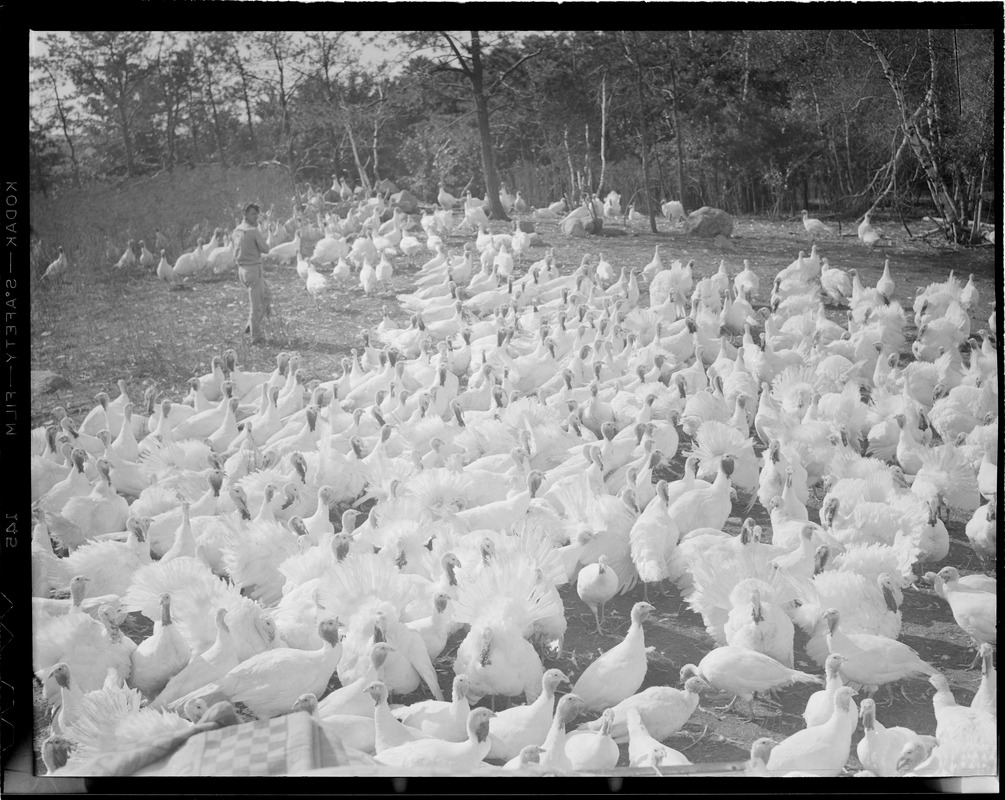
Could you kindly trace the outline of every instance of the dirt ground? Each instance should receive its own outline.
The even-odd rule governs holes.
[[[267,332],[274,344],[251,348],[241,333],[246,317],[246,296],[234,274],[195,283],[190,291],[173,291],[150,275],[119,275],[109,268],[85,270],[65,286],[38,290],[33,297],[32,367],[52,369],[73,381],[71,390],[33,399],[32,424],[44,423],[58,404],[79,419],[93,404],[96,391],[114,389],[115,379],[126,378],[131,396],[138,399],[152,382],[170,399],[184,395],[186,378],[209,371],[210,357],[234,346],[247,369],[269,369],[280,350],[299,352],[309,379],[327,380],[350,349],[361,344],[360,330],[379,324],[382,305],[403,325],[407,318],[398,307],[394,294],[409,291],[416,272],[398,258],[391,290],[366,298],[357,282],[316,305],[292,267],[272,267],[268,273],[277,313]],[[766,303],[773,275],[811,247],[800,221],[737,220],[733,238],[724,246],[688,238],[660,217],[660,234],[648,233],[648,222],[634,224],[624,237],[571,239],[558,234],[555,223],[538,223],[538,229],[565,274],[577,268],[584,253],[601,254],[616,267],[646,265],[659,243],[662,261],[696,259],[695,279],[715,273],[722,258],[733,276],[746,258],[761,277],[762,290],[754,305]],[[916,288],[944,280],[952,269],[964,282],[971,272],[982,297],[972,328],[987,328],[997,275],[993,248],[939,249],[907,236],[902,226],[891,221],[884,225],[888,247],[869,251],[855,238],[853,225],[844,225],[844,233],[817,242],[833,267],[858,269],[865,286],[874,285],[889,257],[897,298],[909,312]],[[685,728],[666,742],[696,763],[745,760],[752,742],[765,735],[778,741],[803,727],[802,711],[815,686],[797,686],[780,692],[780,710],[758,703],[756,723],[746,722],[739,704],[727,713],[711,709],[729,703],[730,697],[707,695]],[[968,705],[980,682],[980,670],[968,668],[974,655],[968,636],[957,627],[947,604],[926,587],[905,591],[902,640],[946,675],[959,703]],[[714,646],[701,621],[672,588],[667,596],[649,596],[658,611],[645,626],[646,644],[655,646],[644,685],[678,685],[682,665],[696,662]],[[560,589],[569,622],[563,657],[544,666],[560,668],[574,680],[597,655],[620,641],[628,627],[630,607],[641,597],[641,588],[610,603],[604,635],[595,635],[592,614],[569,585]],[[895,687],[892,704],[884,705],[881,693],[878,718],[886,726],[904,725],[922,734],[934,734],[935,724],[929,683],[917,680]],[[944,563],[967,573],[981,568],[964,534],[965,519],[949,522],[950,552]],[[454,640],[436,663],[442,689],[450,694]],[[679,478],[689,443],[684,435],[666,478]],[[819,675],[822,671],[801,655],[804,638],[797,628],[797,668]],[[138,642],[150,632],[144,619],[138,617],[124,630]],[[736,534],[744,513],[739,503],[725,530]],[[757,504],[750,514],[758,524],[768,525],[767,513]],[[474,238],[470,234],[446,240],[451,251]],[[848,771],[859,769],[853,750],[862,730],[855,734]],[[525,264],[544,256],[544,248],[533,248]],[[810,518],[816,520],[820,497],[811,500]],[[915,236],[927,223],[909,222]],[[844,310],[828,309],[832,318],[843,318]],[[494,223],[494,233],[508,229],[504,223]],[[396,702],[425,699],[420,693]],[[624,745],[620,765],[627,765],[627,749]],[[310,254],[314,242],[304,242],[304,252]]]

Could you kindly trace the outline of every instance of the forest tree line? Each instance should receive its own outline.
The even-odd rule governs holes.
[[[42,53],[31,58],[30,155],[34,187],[49,193],[65,182],[121,181],[185,167],[279,163],[296,182],[327,188],[333,174],[370,189],[386,177],[431,201],[441,180],[455,194],[465,189],[496,202],[501,182],[537,207],[565,194],[621,192],[623,205],[652,216],[663,199],[680,199],[688,210],[709,204],[737,214],[791,215],[806,207],[818,215],[858,216],[870,209],[935,212],[952,241],[970,240],[974,221],[992,217],[995,187],[995,63],[1000,47],[991,29],[919,30],[739,31],[626,31],[211,32],[85,31],[42,35]],[[404,56],[395,69],[362,66],[357,45],[364,40]]]

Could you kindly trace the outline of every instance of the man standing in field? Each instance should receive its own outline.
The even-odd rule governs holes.
[[[239,279],[248,290],[250,308],[249,321],[245,329],[245,334],[250,334],[253,344],[266,343],[262,328],[263,317],[270,314],[270,294],[264,276],[262,256],[267,256],[269,248],[263,235],[257,227],[260,210],[258,204],[250,203],[244,209],[244,222],[235,230],[236,244],[235,259],[239,269]]]

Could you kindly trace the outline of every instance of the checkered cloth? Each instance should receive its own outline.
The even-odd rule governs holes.
[[[195,775],[239,776],[246,777],[283,775],[291,772],[314,768],[321,764],[321,735],[310,714],[301,712],[269,719],[210,731],[190,738],[182,748],[172,755],[162,774],[183,776]]]
[[[299,712],[261,721],[239,724],[230,703],[221,702],[212,707],[200,723],[189,731],[138,744],[128,750],[103,754],[83,764],[59,770],[53,775],[109,776],[144,775],[186,776],[203,775],[234,776],[244,777],[284,775],[348,764],[348,757],[340,742],[329,739],[310,713]]]

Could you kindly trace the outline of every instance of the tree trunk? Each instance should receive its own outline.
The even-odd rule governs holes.
[[[749,67],[749,59],[751,43],[751,33],[748,31],[745,38],[743,76],[742,82],[741,101],[746,102],[748,91],[749,76],[750,72]]]
[[[909,113],[900,83],[883,51],[866,35],[857,37],[874,52],[892,92],[901,116],[901,127],[924,173],[931,198],[937,211],[944,221],[947,237],[957,244],[965,234],[964,228],[948,188],[945,183],[931,143],[923,134],[918,123],[919,117],[926,113],[930,126],[935,125],[937,134],[938,123],[935,117],[934,102],[934,84],[930,84],[922,103],[913,113]],[[934,68],[929,74],[930,82],[934,77]]]
[[[74,184],[77,188],[81,188],[81,181],[79,169],[79,164],[76,156],[75,149],[72,139],[69,134],[67,115],[62,103],[55,78],[47,65],[45,69],[49,76],[53,86],[58,114],[60,119],[62,131],[70,151],[72,170],[73,172]]]
[[[173,170],[175,159],[175,129],[174,114],[173,110],[169,108],[166,121],[167,157],[166,167],[169,172]]]
[[[365,189],[368,195],[372,194],[367,176],[364,167],[360,158],[359,152],[353,135],[351,126],[347,121],[345,127],[347,133],[362,187]]]
[[[580,188],[577,182],[569,145],[568,140],[568,127],[563,130],[563,138],[564,146],[570,177],[570,194],[573,199],[578,199],[581,193]]]
[[[118,75],[115,84],[116,90],[114,94],[114,100],[119,119],[120,134],[122,138],[124,151],[126,171],[126,177],[132,177],[134,171],[132,147],[130,132],[129,116],[126,107],[130,93],[125,79],[122,75]]]
[[[963,116],[962,92],[960,76],[959,54],[958,49],[957,29],[953,29],[953,38],[954,56],[956,76],[959,113],[960,120]]]
[[[607,116],[606,111],[606,71],[602,74],[601,97],[601,123],[600,146],[601,170],[599,181],[597,188],[597,193],[600,194],[604,184],[606,169],[606,120]]]
[[[31,163],[34,174],[33,181],[45,197],[48,197],[48,186],[43,168],[39,149],[36,143],[36,137],[29,135],[29,146],[32,156]],[[29,111],[29,119],[33,129],[37,130],[41,129]]]
[[[508,221],[508,217],[499,200],[499,183],[494,160],[489,115],[488,99],[484,92],[484,82],[480,35],[478,31],[471,31],[471,63],[470,78],[476,106],[476,115],[481,145],[483,170],[490,209],[490,218]]]
[[[290,125],[288,107],[288,100],[285,88],[285,74],[282,54],[279,50],[274,40],[272,40],[271,45],[274,59],[277,65],[278,77],[279,100],[281,109],[281,128],[284,135],[289,137],[290,133]]]
[[[971,244],[976,244],[982,239],[981,230],[981,221],[983,206],[983,196],[987,162],[986,156],[982,161],[981,168],[981,177],[977,195],[976,210],[973,218],[971,222],[970,241]]]
[[[192,161],[197,163],[200,159],[199,132],[198,122],[193,118],[191,121],[192,139],[192,144],[193,152]]]
[[[644,198],[649,216],[651,232],[658,233],[655,217],[655,210],[650,197],[650,182],[648,156],[648,138],[645,114],[642,72],[639,49],[638,36],[637,31],[632,31],[632,38],[635,54],[634,62],[636,91],[639,108],[639,125],[644,188]]]
[[[896,172],[900,156],[907,144],[906,137],[896,151],[888,167],[891,177],[886,187],[875,200],[866,213],[871,215],[875,210],[883,199],[887,196],[894,187],[896,182]]]
[[[223,132],[221,127],[218,109],[212,89],[212,77],[207,67],[206,72],[206,89],[210,104],[216,141],[220,156],[221,163],[226,169],[227,165],[227,157]]]
[[[134,171],[133,160],[132,144],[130,135],[128,119],[125,111],[123,99],[119,106],[120,128],[123,141],[127,177],[132,177]]]
[[[965,221],[971,218],[971,212],[975,205],[971,204],[969,195],[973,188],[972,184],[968,188],[965,174],[959,163],[953,164],[953,187],[954,193],[953,198],[954,202],[957,206],[961,219]]]
[[[850,144],[850,124],[846,113],[844,114],[845,132],[845,147],[846,165],[848,176],[849,193],[851,192],[855,184],[852,167]]]
[[[678,201],[684,204],[685,182],[684,161],[682,135],[678,110],[676,72],[673,61],[670,65],[671,86],[673,94],[671,107],[676,139],[677,178],[678,182]]]
[[[938,101],[938,96],[935,91],[936,81],[937,60],[935,52],[933,37],[933,32],[930,28],[927,33],[927,42],[930,62],[929,83],[929,93],[931,98],[928,106],[929,138],[938,145],[942,144],[941,121],[941,114]]]
[[[257,160],[258,158],[258,151],[254,128],[252,110],[248,88],[248,82],[247,77],[236,43],[233,43],[234,55],[234,62],[241,80],[241,86],[242,98],[244,103],[251,147],[253,156]]]
[[[274,38],[270,43],[271,48],[277,67],[279,81],[278,86],[281,111],[281,129],[286,141],[286,156],[291,176],[295,178],[296,171],[292,131],[289,108],[289,100],[285,87],[285,74],[283,54],[279,49],[277,42]]]
[[[244,75],[242,70],[242,91],[245,107],[251,147],[253,156],[257,161],[258,155],[258,151],[256,138],[254,129],[251,105],[246,83],[244,81]]]
[[[850,194],[850,188],[846,189],[846,185],[842,175],[842,167],[835,140],[833,136],[828,135],[828,139],[830,146],[834,164],[836,178],[837,178],[839,191],[845,194]]]
[[[671,196],[668,192],[666,180],[664,173],[662,161],[658,147],[654,152],[654,156],[656,165],[658,186],[660,190],[659,194],[661,198],[665,199]]]
[[[178,143],[177,127],[182,116],[183,101],[181,88],[177,88],[170,98],[170,104],[168,117],[169,137],[169,172],[173,169],[179,159],[178,152],[179,148]],[[194,112],[195,104],[192,98],[193,86],[187,85],[187,97],[190,124],[196,125]]]

